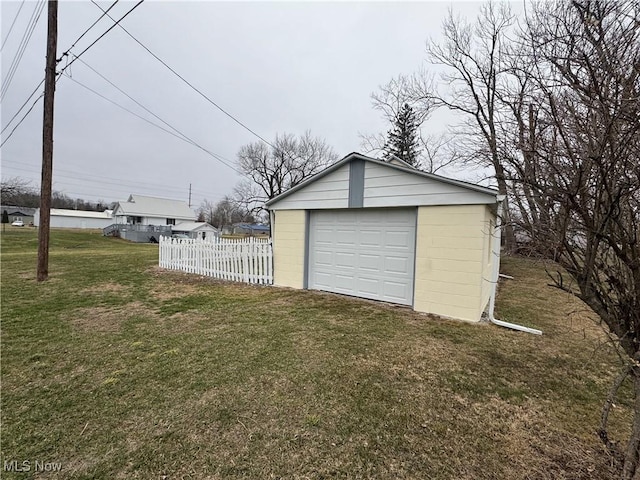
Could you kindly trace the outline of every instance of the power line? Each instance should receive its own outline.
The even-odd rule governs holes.
[[[23,122],[29,114],[33,109],[40,99],[44,96],[44,92],[42,92],[40,96],[36,99],[28,110],[5,139],[0,143],[0,147],[1,147],[9,140],[16,130]]]
[[[121,25],[118,26],[131,38],[163,65],[192,89],[223,113],[243,128],[262,141],[276,150],[279,150],[275,146],[224,109],[186,79],[164,61],[133,35],[125,28]],[[93,0],[91,0],[94,5],[102,11],[105,12],[105,10]],[[116,21],[108,14],[107,15],[112,21]]]
[[[178,134],[177,138],[179,138],[196,147],[208,154],[218,161],[239,174],[243,174],[230,163],[231,162],[218,154],[210,151],[202,146],[172,125],[157,115],[123,90],[83,60],[79,61],[90,69],[108,83],[140,107]],[[138,114],[133,114],[141,118]],[[130,114],[132,112],[126,109]],[[152,123],[150,124],[157,126],[156,124]],[[164,131],[168,130],[162,129]]]
[[[134,11],[137,7],[141,5],[145,0],[139,0],[139,2],[135,5],[120,18],[116,21],[107,13],[108,11],[101,10],[115,23],[110,27],[79,54],[74,56],[71,62],[70,62],[58,73],[61,74],[68,68],[87,51],[93,46],[101,39],[113,29],[117,26],[124,28],[120,24],[121,21]]]
[[[141,4],[145,1],[141,0],[118,20],[116,22],[110,15],[109,18],[116,23],[114,24],[95,40],[70,62],[58,73],[58,79],[71,65],[71,64],[87,51],[101,39],[110,31],[116,26],[134,10]],[[26,118],[33,109],[35,105],[38,101],[43,95],[42,95],[36,99],[36,100],[14,128],[6,138],[4,139],[0,145],[0,147],[6,143],[20,125]],[[14,116],[11,120],[15,118],[24,107],[24,106],[34,94],[32,93],[27,100]],[[42,6],[44,6],[47,0],[42,0]],[[36,91],[43,82],[44,84],[44,78],[36,89]],[[81,38],[87,32],[85,31],[79,38]],[[8,127],[8,123],[5,128],[6,129]],[[89,28],[87,31],[91,29]]]
[[[56,61],[58,63],[66,56],[69,54],[70,50],[74,48],[77,43],[101,20],[118,2],[120,0],[115,0],[113,4],[104,12],[76,39],[73,43]]]
[[[0,99],[4,98],[10,86],[32,36],[38,21],[44,9],[47,0],[41,0],[35,7],[24,34],[16,52],[10,65],[8,73],[3,83],[4,83],[0,92]]]
[[[5,127],[0,131],[0,133],[4,133],[4,131],[8,128],[11,123],[19,114],[35,94],[38,90],[40,86],[44,83],[44,78],[36,87],[26,100],[18,110],[13,116],[7,123]]]
[[[54,174],[55,176],[75,180],[85,181],[93,183],[107,184],[119,186],[132,187],[138,187],[146,189],[154,189],[171,190],[181,192],[185,190],[175,185],[170,185],[137,181],[131,182],[112,177],[107,177],[100,175],[79,174],[75,171],[65,169],[57,168]],[[18,170],[34,173],[38,173],[37,166],[11,160],[3,160],[3,165],[8,168]],[[193,192],[203,196],[212,196],[210,192],[198,189],[193,189]],[[63,174],[68,172],[70,175]]]
[[[8,39],[11,34],[15,24],[25,3],[25,0],[22,0],[22,1],[16,14],[12,22],[8,32],[0,47],[0,52],[2,51]]]

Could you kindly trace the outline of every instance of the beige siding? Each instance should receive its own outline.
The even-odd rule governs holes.
[[[408,206],[423,205],[466,205],[495,203],[495,196],[471,190],[467,188],[405,172],[384,165],[369,162],[365,163],[365,180],[363,206],[368,207]]]
[[[486,289],[483,277],[489,278],[487,260],[488,208],[484,205],[452,205],[448,206],[423,206],[418,208],[414,310],[471,321],[479,321],[485,302]]]
[[[347,164],[335,171],[295,192],[276,203],[272,207],[273,210],[289,209],[323,209],[344,208],[348,208],[349,186],[349,165]]]
[[[304,288],[305,229],[306,219],[306,210],[280,210],[274,212],[273,240],[274,258],[274,285],[296,288]]]
[[[484,225],[485,233],[483,257],[482,289],[481,292],[481,311],[485,310],[488,304],[491,293],[492,281],[492,268],[495,257],[492,247],[493,243],[493,237],[498,234],[495,230],[496,220],[496,216],[492,211],[490,206],[486,205],[484,209]]]

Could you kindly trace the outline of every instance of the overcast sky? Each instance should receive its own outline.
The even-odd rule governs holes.
[[[277,133],[301,134],[306,130],[325,139],[340,157],[361,149],[359,133],[384,132],[390,127],[371,106],[370,94],[393,77],[418,70],[425,60],[425,40],[440,37],[441,22],[449,7],[472,18],[478,10],[479,2],[365,3],[272,3],[164,2],[147,0],[121,22],[131,33],[202,92],[265,139],[272,140]],[[205,198],[215,201],[230,193],[239,178],[237,173],[197,148],[167,134],[88,91],[65,76],[56,84],[54,142],[54,189],[82,199],[114,201],[127,199],[129,192],[187,200],[190,182],[192,186],[192,204],[196,206]],[[258,140],[182,82],[117,27],[82,56],[83,60],[143,105],[206,148],[233,163],[240,146]],[[20,176],[39,186],[42,133],[42,99],[2,148],[2,178]],[[46,14],[45,7],[2,103],[2,129],[44,76]],[[89,1],[60,1],[58,52],[63,53],[102,13]],[[67,72],[73,79],[148,119],[159,122],[77,60]],[[2,79],[4,83],[30,17],[39,3],[26,0],[2,51]],[[1,0],[1,37],[3,42],[22,2]],[[113,23],[105,17],[71,50],[77,55]],[[109,12],[115,18],[119,18],[136,3],[121,1]],[[433,128],[445,128],[436,116]],[[3,134],[3,140],[13,127],[15,120]],[[105,9],[112,2],[100,2]]]

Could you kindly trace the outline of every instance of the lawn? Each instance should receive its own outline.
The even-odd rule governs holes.
[[[542,264],[530,259],[507,258],[502,271],[516,278],[502,282],[497,307],[498,318],[543,329],[541,337],[484,324],[475,325],[418,315],[409,309],[328,294],[220,282],[157,269],[157,245],[138,245],[85,232],[52,231],[49,282],[35,283],[36,233],[31,229],[9,229],[1,236],[1,297],[2,463],[30,461],[29,473],[2,473],[2,478],[172,479],[193,478],[316,479],[339,478],[494,479],[611,478],[610,461],[595,435],[602,401],[619,364],[585,306],[547,284]],[[630,398],[623,398],[613,412],[612,433],[620,438],[628,432]],[[35,461],[60,463],[60,471],[35,475]]]

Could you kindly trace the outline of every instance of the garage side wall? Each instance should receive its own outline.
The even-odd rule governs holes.
[[[499,233],[495,231],[496,221],[496,216],[488,204],[484,209],[484,216],[483,227],[485,234],[482,281],[481,302],[481,312],[484,312],[488,305],[491,293],[491,283],[493,264],[495,261],[494,253],[492,249],[493,245],[493,236]]]
[[[417,223],[414,306],[415,310],[468,321],[479,321],[483,308],[482,303],[484,294],[483,281],[483,274],[486,270],[488,235],[486,224],[486,205],[481,205],[419,206]]]
[[[273,243],[274,285],[303,289],[304,285],[304,270],[306,223],[306,210],[279,210],[274,212]]]

